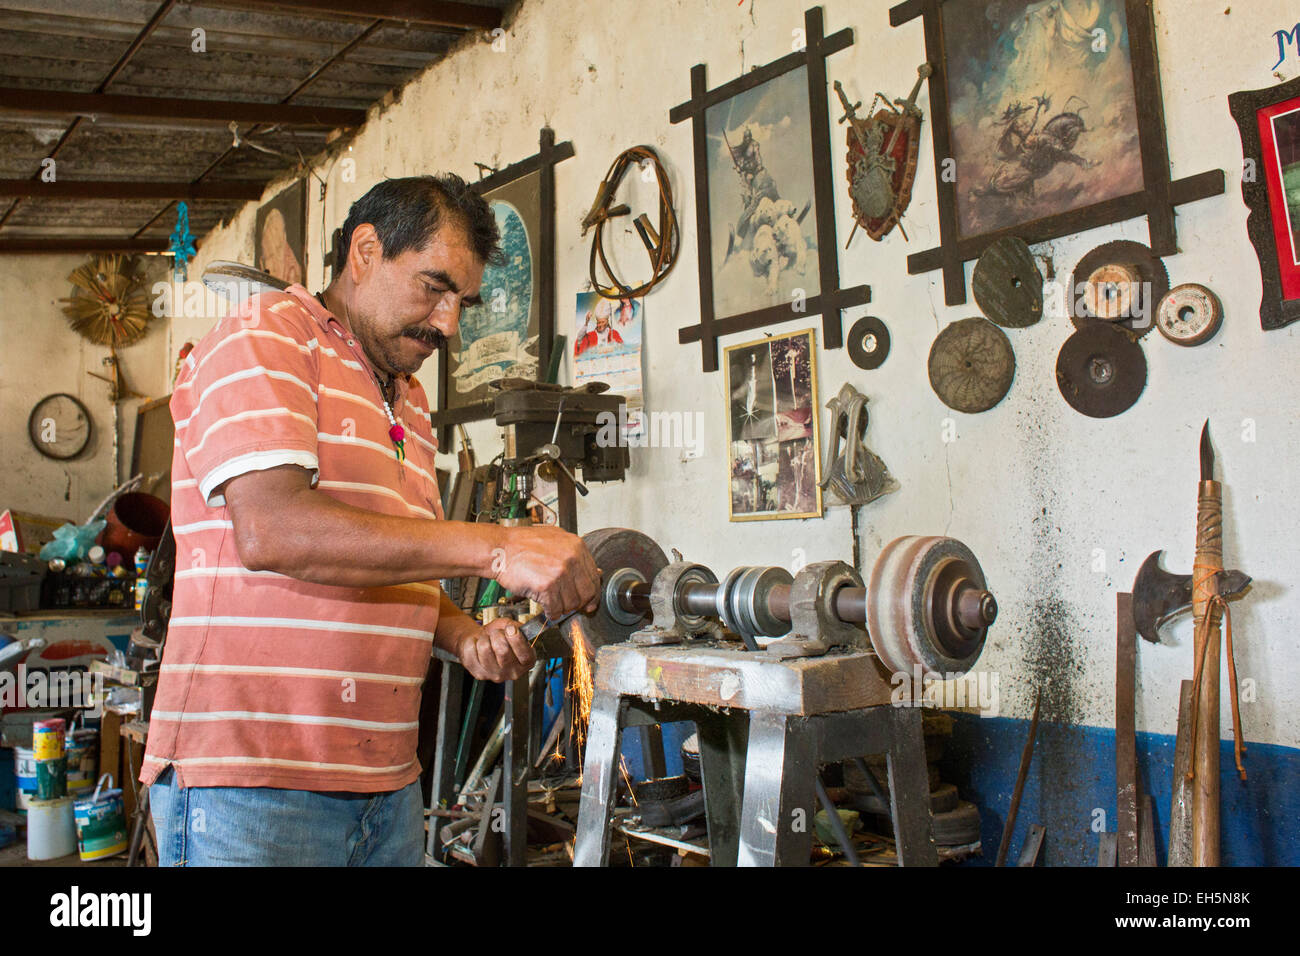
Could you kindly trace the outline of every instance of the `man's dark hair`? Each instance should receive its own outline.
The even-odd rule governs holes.
[[[378,183],[352,205],[342,228],[339,270],[348,253],[353,232],[362,222],[373,225],[382,246],[384,259],[391,259],[408,250],[423,248],[443,224],[450,222],[462,228],[473,252],[485,264],[497,262],[500,258],[499,233],[494,216],[487,202],[459,176],[448,173],[438,176],[430,175],[390,179]]]

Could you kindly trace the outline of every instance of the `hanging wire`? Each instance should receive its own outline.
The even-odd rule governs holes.
[[[670,180],[654,149],[643,145],[628,149],[617,157],[599,186],[594,203],[582,223],[582,236],[586,236],[589,229],[595,229],[589,264],[592,285],[599,294],[607,298],[632,298],[644,295],[667,277],[676,261],[679,241],[679,233]],[[631,288],[614,273],[604,250],[603,231],[605,225],[611,218],[630,214],[631,210],[627,204],[611,205],[620,182],[630,167],[651,163],[656,176],[659,194],[659,214],[657,232],[650,224],[648,216],[643,213],[634,220],[634,224],[648,253],[652,269],[651,278],[640,285]],[[608,281],[602,282],[597,272],[597,259]]]

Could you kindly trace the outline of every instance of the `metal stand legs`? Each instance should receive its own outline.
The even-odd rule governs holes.
[[[937,866],[937,851],[932,839],[929,790],[919,709],[884,706],[805,716],[735,709],[728,713],[680,702],[653,704],[605,689],[598,692],[592,710],[575,848],[574,866],[601,866],[607,863],[618,773],[620,735],[626,725],[693,718],[698,727],[712,863],[716,866],[797,866],[809,864],[816,808],[815,777],[823,764],[874,753],[887,754],[888,787],[899,865]]]

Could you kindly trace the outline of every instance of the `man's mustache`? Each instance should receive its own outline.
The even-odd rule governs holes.
[[[402,334],[422,342],[432,348],[439,349],[446,343],[446,336],[438,330],[423,326],[407,328]]]

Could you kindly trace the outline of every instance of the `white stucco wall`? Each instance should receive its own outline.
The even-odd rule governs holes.
[[[1044,684],[1045,719],[1113,726],[1115,600],[1147,553],[1165,547],[1169,568],[1189,571],[1193,552],[1198,433],[1208,415],[1226,488],[1226,560],[1256,577],[1256,588],[1234,611],[1239,676],[1254,681],[1256,700],[1241,707],[1249,739],[1300,746],[1300,715],[1294,707],[1300,615],[1291,578],[1300,561],[1296,434],[1299,387],[1294,371],[1299,327],[1263,334],[1258,323],[1260,280],[1240,193],[1241,149],[1226,97],[1231,91],[1269,86],[1298,72],[1294,53],[1275,77],[1276,30],[1295,23],[1294,5],[1277,1],[1158,0],[1156,18],[1173,176],[1223,168],[1227,194],[1178,209],[1179,254],[1166,260],[1172,282],[1202,281],[1220,293],[1227,316],[1223,331],[1206,347],[1180,350],[1153,333],[1145,342],[1150,381],[1138,405],[1120,417],[1096,422],[1071,411],[1055,389],[1055,355],[1072,328],[1061,315],[1009,334],[1018,358],[1016,380],[1007,398],[991,412],[971,417],[948,411],[929,389],[925,361],[935,333],[952,321],[978,313],[974,305],[946,308],[938,274],[907,276],[905,256],[937,244],[938,230],[928,110],[914,200],[906,220],[910,244],[896,232],[879,245],[859,235],[840,257],[841,284],[870,283],[874,302],[845,316],[844,327],[868,311],[887,321],[893,352],[879,371],[861,372],[842,349],[817,355],[823,403],[847,380],[871,397],[869,443],[903,485],[901,491],[863,509],[864,568],[882,544],[903,533],[951,534],[975,549],[1003,608],[980,666],[999,674],[1002,715],[1028,717],[1035,685]],[[705,414],[705,454],[685,463],[674,449],[638,450],[626,484],[594,487],[579,509],[580,526],[630,525],[720,571],[740,563],[790,563],[797,547],[811,560],[850,557],[850,514],[840,506],[818,521],[727,522],[723,375],[701,373],[698,347],[679,346],[676,333],[698,315],[691,129],[669,123],[669,109],[689,98],[689,67],[703,61],[712,87],[788,52],[806,4],[794,0],[736,3],[526,0],[500,51],[473,41],[404,90],[398,103],[373,117],[352,143],[356,180],[345,182],[337,159],[317,170],[329,186],[323,203],[315,180],[310,187],[309,276],[317,289],[323,276],[321,248],[352,202],[379,178],[448,170],[473,178],[475,160],[501,167],[535,153],[539,126],[549,124],[577,153],[557,170],[558,316],[565,322],[586,282],[588,247],[577,227],[606,168],[620,150],[641,142],[655,146],[671,170],[682,227],[682,255],[673,276],[646,299],[645,390],[648,409]],[[826,32],[854,27],[855,44],[829,60],[829,76],[868,104],[875,89],[905,96],[924,57],[921,21],[890,29],[887,0],[826,0]],[[1174,733],[1179,680],[1192,677],[1190,623],[1173,628],[1171,645],[1140,648],[1139,729]],[[1063,277],[1091,247],[1113,238],[1148,239],[1144,219],[1041,245]],[[251,260],[252,205],[204,241],[193,276],[212,258]],[[841,246],[851,223],[843,183],[843,127],[834,128],[834,179]],[[202,334],[210,319],[175,320],[165,365],[183,341]],[[469,429],[481,462],[500,446],[495,427],[483,422]],[[637,183],[631,202],[645,209],[653,198]],[[628,270],[643,268],[643,254],[629,245]],[[821,325],[814,317],[776,327],[782,331]],[[947,419],[956,421],[956,441],[942,441]],[[430,390],[437,377],[431,363],[423,377]],[[1105,571],[1093,570],[1099,548]]]
[[[0,447],[3,451],[3,465],[0,469],[0,507],[82,522],[115,486],[129,477],[138,398],[119,402],[119,480],[113,477],[113,411],[108,384],[89,374],[109,375],[102,363],[110,350],[87,341],[68,327],[60,300],[73,292],[67,275],[90,257],[79,255],[0,255]],[[42,397],[61,391],[75,396],[87,407],[93,422],[91,443],[81,455],[64,463],[40,455],[28,440],[28,419],[31,409]],[[130,388],[152,399],[166,394],[170,386],[170,369],[166,355],[167,323],[154,321],[143,339],[118,353],[120,369]],[[155,271],[162,266],[155,260],[148,268]]]

